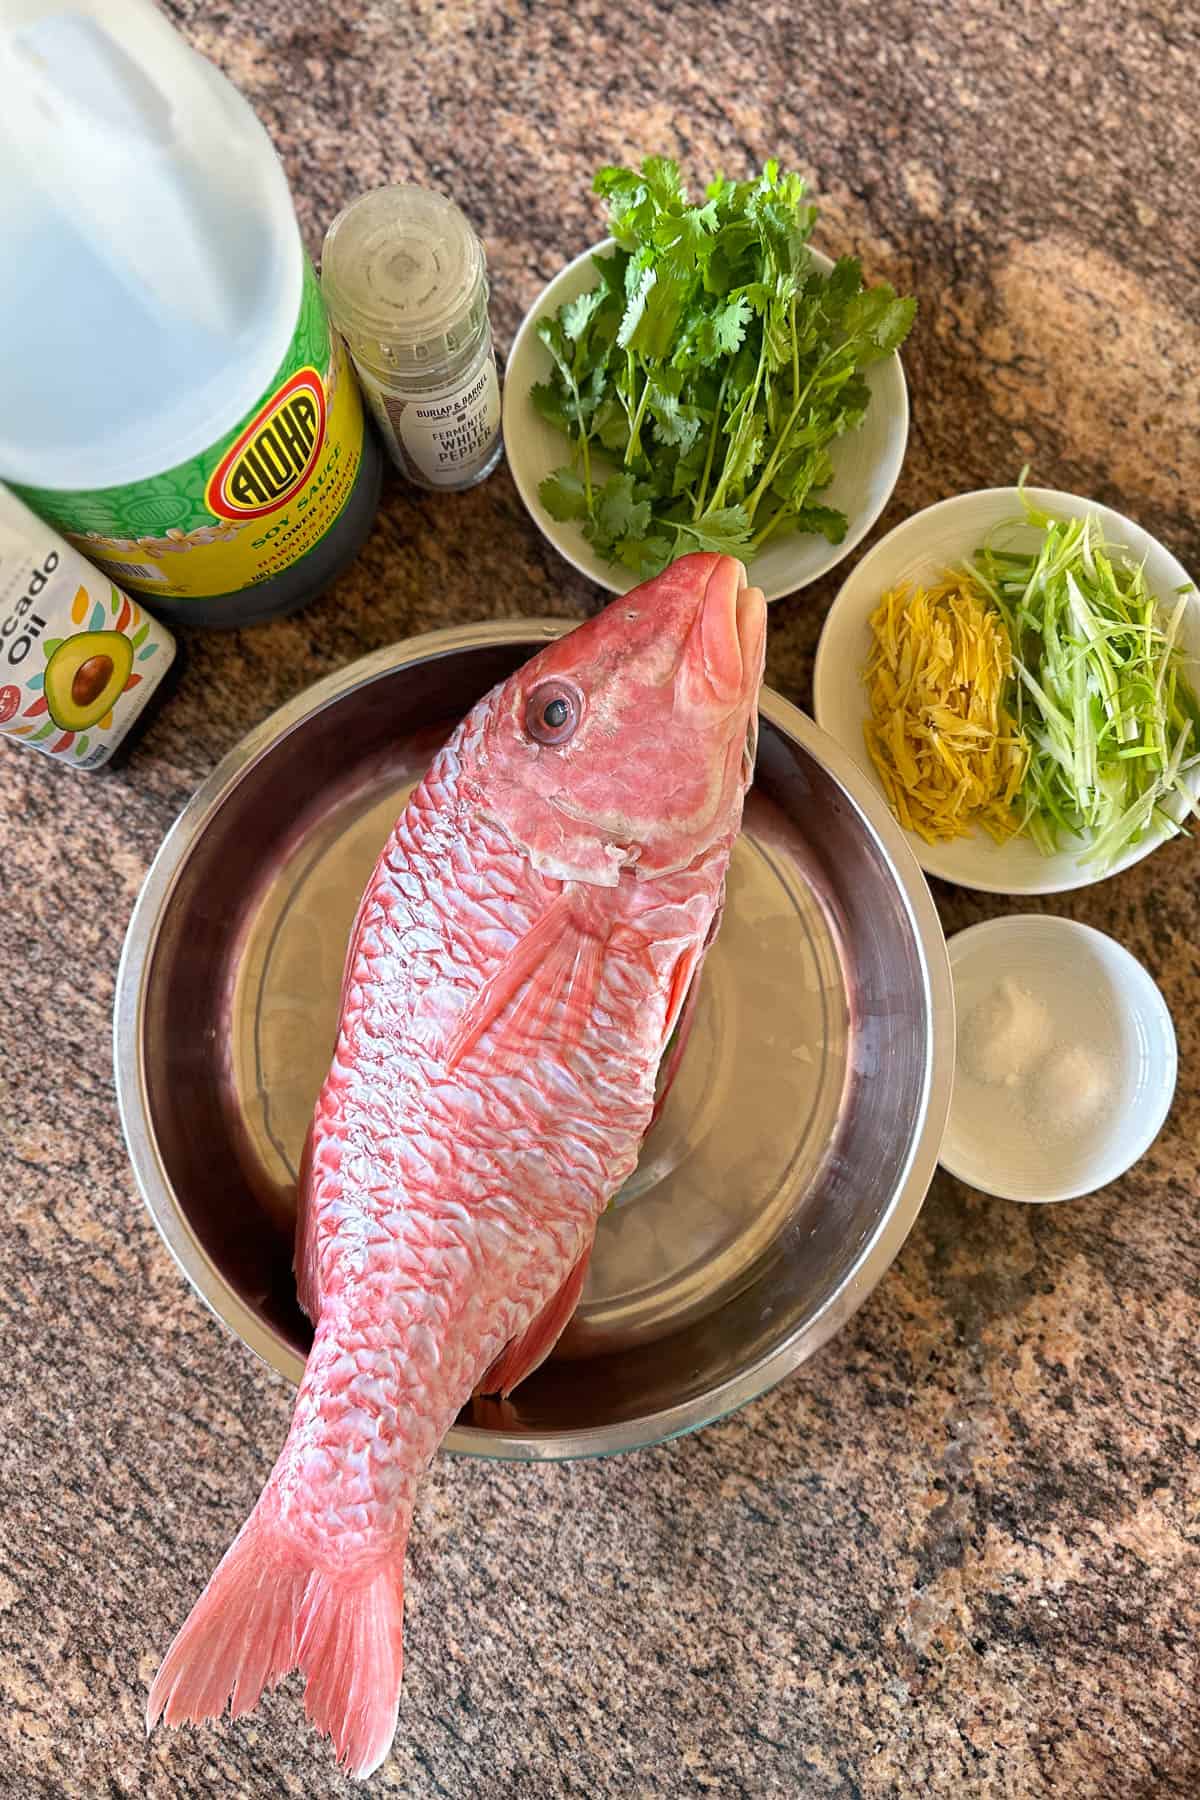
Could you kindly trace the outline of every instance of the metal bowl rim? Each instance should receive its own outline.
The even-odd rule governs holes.
[[[914,1224],[935,1170],[949,1111],[953,1064],[954,1000],[948,950],[929,887],[901,830],[847,751],[790,702],[764,686],[759,707],[764,717],[807,751],[834,777],[892,870],[919,953],[926,1015],[929,1022],[919,1120],[891,1205],[844,1278],[815,1315],[766,1356],[698,1396],[639,1418],[570,1432],[506,1434],[458,1424],[446,1435],[444,1449],[499,1460],[554,1461],[645,1448],[715,1422],[766,1392],[828,1340],[883,1277]],[[200,1299],[270,1367],[296,1384],[305,1360],[243,1301],[214,1264],[177,1201],[150,1123],[144,1053],[146,984],[167,904],[193,847],[218,808],[255,765],[299,724],[358,689],[403,667],[493,645],[544,643],[574,628],[576,619],[521,618],[446,628],[414,636],[365,656],[303,690],[252,729],[225,755],[186,803],[157,851],[132,911],[117,974],[113,1030],[115,1081],[119,1113],[138,1191],[170,1253]]]

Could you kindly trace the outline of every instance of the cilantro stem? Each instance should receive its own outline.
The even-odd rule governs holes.
[[[711,472],[717,434],[720,426],[724,399],[729,379],[729,368],[727,367],[723,376],[714,411],[703,471],[692,515],[694,522],[700,518],[703,508]]]
[[[583,430],[581,438],[581,450],[586,503],[589,514],[592,512],[593,502],[589,446],[589,431]]]
[[[838,354],[841,346],[826,353],[816,367],[795,403],[783,429],[778,435],[777,440],[761,476],[752,493],[744,502],[751,524],[753,523],[758,505],[774,477],[780,460],[797,419],[810,393],[826,364]]]
[[[766,361],[767,349],[766,333],[764,328],[761,341],[758,363],[753,384],[734,409],[729,422],[740,413],[739,432],[747,416],[753,413],[760,389]],[[730,458],[727,450],[721,476],[707,511],[716,511],[720,509],[730,477]]]
[[[633,417],[633,411],[630,404],[630,395],[627,388],[632,381],[632,353],[626,351],[626,382],[622,383],[618,376],[614,383],[615,390],[625,415],[626,423],[632,437]]]
[[[581,454],[586,503],[589,515],[591,514],[593,502],[589,447],[590,427],[585,427],[582,412],[581,396],[573,372],[564,365],[564,372],[569,384],[575,407],[575,417],[579,435],[577,440]]]
[[[752,554],[756,554],[768,537],[788,518],[791,509],[785,504],[781,504],[762,527],[753,535],[750,541],[750,549]]]
[[[631,422],[630,439],[625,452],[625,465],[629,467],[633,458],[643,456],[640,441],[640,430],[646,407],[651,385],[648,374],[642,388],[635,414]],[[630,374],[631,384],[636,384],[636,364],[631,352],[630,357]]]
[[[792,365],[792,387],[793,403],[798,398],[800,384],[799,363],[799,348],[795,325],[796,296],[794,294],[789,307],[789,322],[791,341]]]

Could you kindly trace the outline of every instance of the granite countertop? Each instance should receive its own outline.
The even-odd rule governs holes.
[[[847,1328],[794,1378],[725,1423],[662,1449],[576,1466],[522,1467],[440,1459],[422,1491],[410,1552],[406,1682],[396,1745],[372,1792],[470,1800],[568,1795],[1104,1797],[1200,1794],[1198,1527],[1200,908],[1195,845],[1178,841],[1117,880],[1044,904],[1120,937],[1160,980],[1180,1033],[1181,1085],[1167,1128],[1137,1171],[1095,1198],[1044,1210],[985,1199],[940,1176],[898,1262]],[[312,250],[335,211],[363,187],[408,178],[454,192],[487,239],[501,348],[542,282],[598,232],[587,183],[594,165],[659,149],[696,175],[744,171],[775,151],[809,170],[824,204],[817,242],[920,294],[922,314],[905,355],[914,413],[907,465],[876,535],[934,498],[1011,479],[1027,459],[1041,482],[1090,493],[1132,514],[1200,571],[1200,340],[1196,326],[1195,13],[1157,1],[1096,11],[1037,0],[849,0],[837,7],[740,9],[662,0],[550,5],[168,0],[178,24],[243,89],[281,148]],[[599,597],[541,543],[503,469],[473,493],[431,499],[392,481],[359,562],[303,614],[245,634],[193,636],[182,686],[118,775],[79,779],[24,751],[0,754],[5,905],[3,1414],[0,1460],[0,1794],[27,1797],[262,1800],[353,1793],[303,1719],[294,1679],[243,1722],[144,1739],[144,1692],[163,1648],[255,1497],[286,1429],[292,1393],[209,1316],[172,1264],[136,1197],[114,1109],[108,1026],[121,937],[140,881],[171,818],[218,757],[272,708],[352,657],[429,626],[516,613],[583,615]],[[810,703],[813,644],[843,571],[772,609],[768,680],[801,705]],[[1001,900],[938,888],[947,930],[1009,910]]]

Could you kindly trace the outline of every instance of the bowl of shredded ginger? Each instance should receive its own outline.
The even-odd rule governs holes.
[[[858,564],[833,603],[818,647],[814,683],[817,722],[861,760],[904,829],[925,873],[968,887],[1000,893],[1050,893],[1081,887],[1121,871],[1194,824],[1200,806],[1200,595],[1173,553],[1134,522],[1081,496],[1021,485],[963,494],[926,509],[894,529]]]
[[[1015,802],[1028,765],[1028,746],[1006,701],[1014,667],[1007,624],[968,577],[951,575],[931,584],[888,588],[870,618],[871,648],[864,674],[870,710],[863,729],[867,750],[894,815],[930,846],[970,835],[977,825],[1001,845],[1021,827]]]

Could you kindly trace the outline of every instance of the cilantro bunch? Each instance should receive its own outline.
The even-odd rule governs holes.
[[[578,521],[599,556],[645,579],[690,550],[714,550],[751,558],[771,536],[786,530],[821,533],[836,544],[846,533],[846,517],[817,498],[833,477],[830,445],[861,423],[870,398],[861,370],[899,347],[911,327],[917,303],[882,283],[864,289],[858,259],[842,257],[827,276],[815,268],[807,245],[817,216],[802,178],[769,161],[755,181],[712,181],[700,206],[690,204],[674,161],[652,156],[638,170],[608,166],[597,173],[593,189],[607,201],[615,252],[593,257],[599,283],[538,322],[538,333],[554,361],[551,378],[531,389],[532,404],[571,441],[571,460],[540,483],[539,497],[553,519]]]

